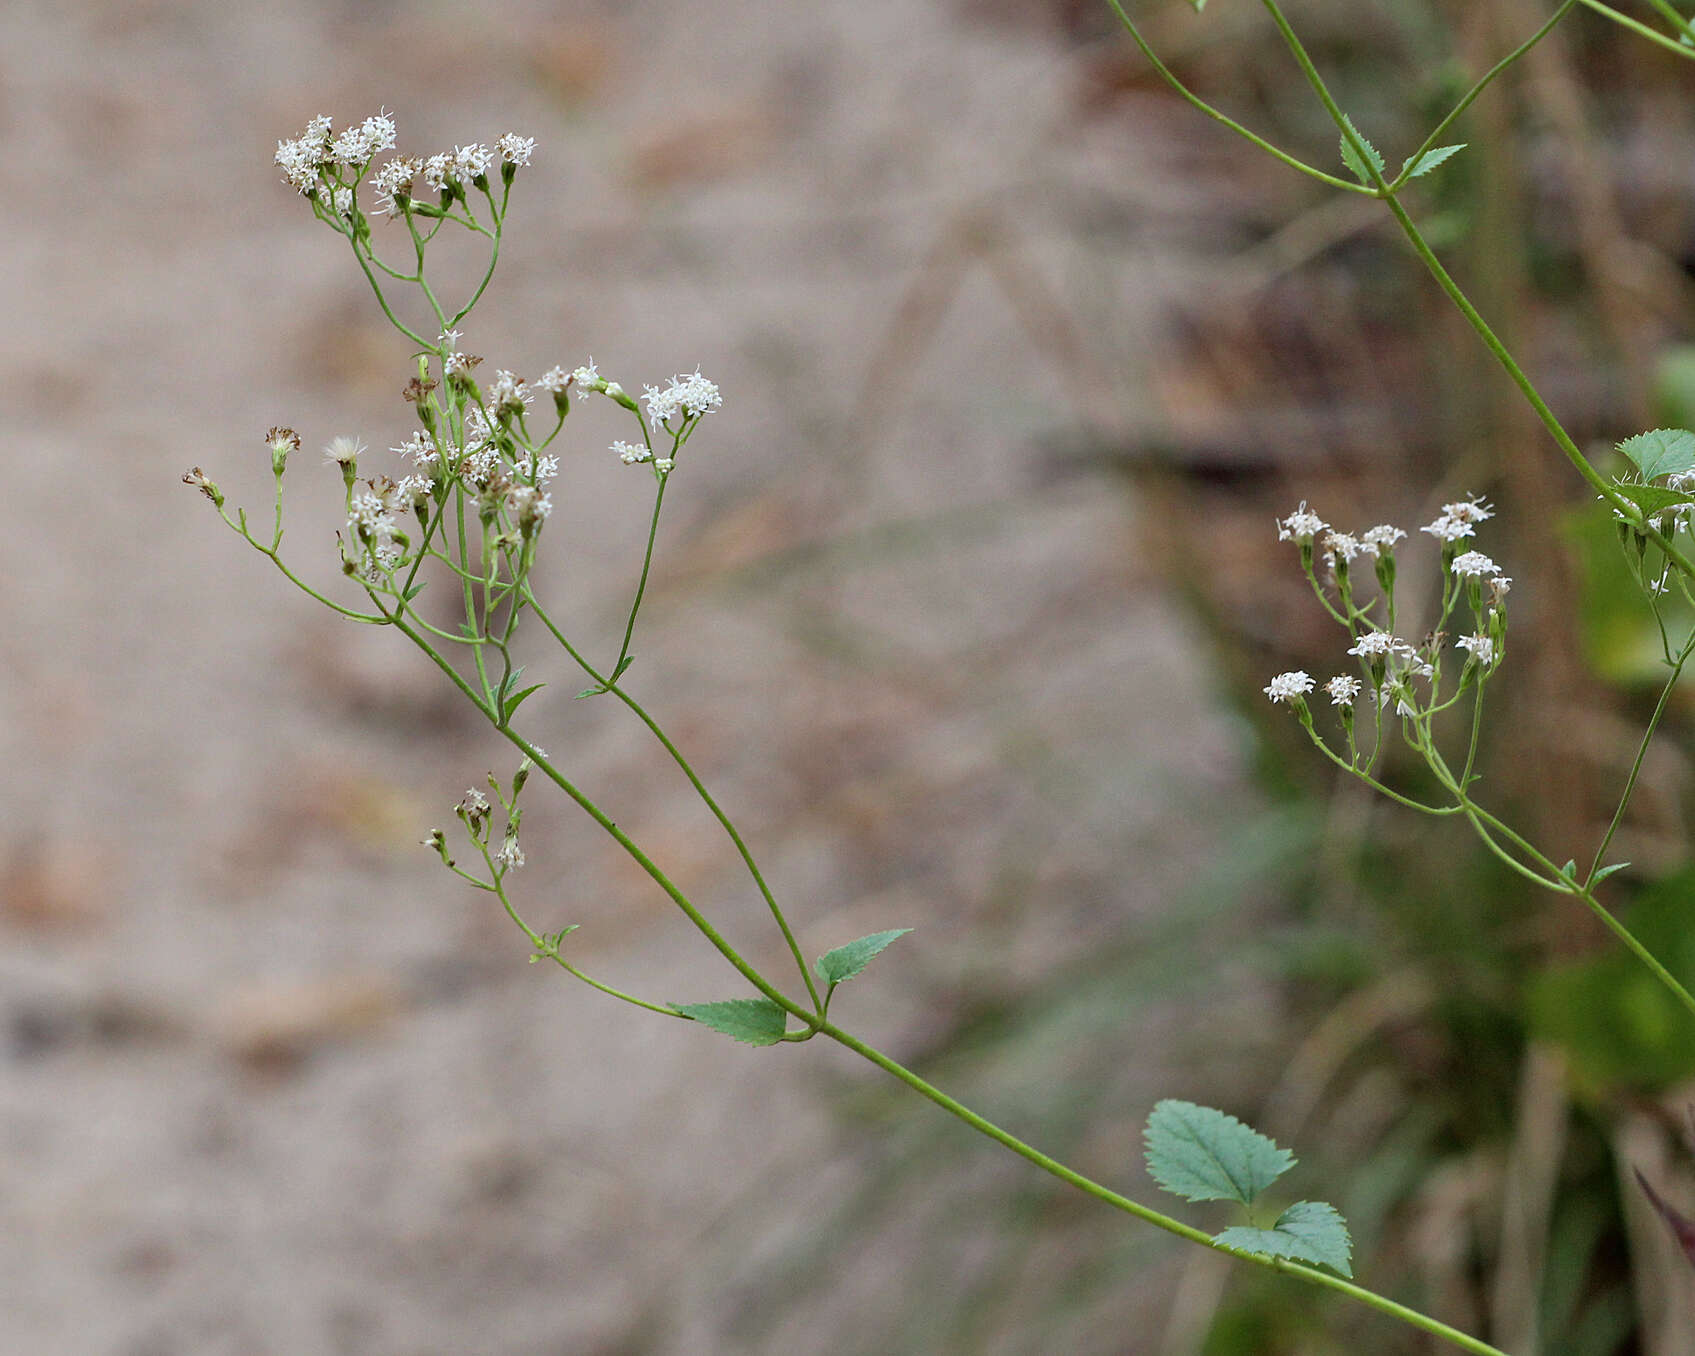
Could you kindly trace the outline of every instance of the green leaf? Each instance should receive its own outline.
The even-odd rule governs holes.
[[[740,1042],[756,1046],[772,1045],[780,1041],[785,1033],[787,1016],[785,1010],[773,1001],[764,997],[755,999],[736,999],[696,1004],[672,1005],[674,1010]]]
[[[1208,0],[1189,0],[1197,14],[1202,13]]]
[[[1366,163],[1350,143],[1347,136],[1343,135],[1340,139],[1341,158],[1346,166],[1363,185],[1371,185],[1373,181]],[[1371,163],[1381,176],[1385,166],[1384,158],[1371,142],[1362,136],[1344,114],[1344,122],[1364,146]]]
[[[1167,1098],[1156,1105],[1144,1131],[1147,1167],[1156,1182],[1167,1191],[1193,1201],[1229,1199],[1249,1206],[1259,1193],[1296,1164],[1292,1153],[1279,1148],[1272,1140],[1221,1111]]]
[[[538,682],[506,700],[504,711],[504,718],[508,720],[525,699],[546,685]]]
[[[634,661],[635,655],[627,655],[627,656],[618,663],[611,677],[613,682],[626,671]]]
[[[1595,872],[1591,884],[1597,884],[1611,875],[1628,867],[1631,863],[1626,861],[1610,865]]]
[[[573,699],[578,700],[602,694],[609,690],[604,686],[596,685],[584,689],[575,694]]]
[[[1668,474],[1685,474],[1695,469],[1695,433],[1681,429],[1657,429],[1634,436],[1618,444],[1617,449],[1637,467],[1646,482]]]
[[[1433,148],[1405,162],[1401,170],[1401,177],[1416,178],[1431,172],[1460,150],[1465,149],[1466,143]]]
[[[403,601],[410,602],[418,596],[428,587],[428,581],[419,581],[413,585],[410,589],[406,590],[403,596]]]
[[[1615,482],[1614,487],[1621,495],[1636,504],[1645,517],[1653,517],[1677,506],[1695,503],[1695,495],[1658,486],[1619,482]]]
[[[1271,1230],[1243,1227],[1230,1228],[1215,1236],[1213,1243],[1234,1251],[1294,1259],[1326,1266],[1346,1277],[1351,1277],[1351,1238],[1344,1219],[1334,1207],[1325,1202],[1297,1202],[1282,1213]]]
[[[859,974],[873,958],[894,941],[912,930],[908,927],[871,934],[832,950],[817,959],[815,963],[816,973],[832,987]]]
[[[1560,874],[1569,880],[1575,880],[1577,871],[1575,860],[1569,859],[1560,869]]]

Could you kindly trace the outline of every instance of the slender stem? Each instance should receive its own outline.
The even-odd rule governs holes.
[[[412,627],[402,613],[389,616],[392,623],[429,657],[505,738],[530,758],[535,765],[603,829],[662,890],[715,949],[762,994],[810,1026],[817,1020],[814,1014],[779,992],[723,938],[692,902],[625,832],[592,800],[559,772],[545,752],[499,721],[499,711],[480,694],[429,644],[422,633]]]
[[[1649,5],[1682,34],[1695,37],[1695,26],[1667,0],[1648,0]]]
[[[1312,1284],[1332,1289],[1478,1356],[1508,1356],[1504,1352],[1439,1321],[1315,1267],[1258,1254],[1238,1253],[1217,1246],[1207,1234],[1139,1203],[1066,1166],[968,1108],[897,1061],[831,1023],[822,1022],[817,1032],[850,1049],[972,1128],[1046,1172],[1102,1202],[1169,1233],[1244,1261],[1288,1274]]]
[[[616,696],[649,730],[669,754],[732,842],[778,926],[801,973],[815,1011],[821,1011],[821,1001],[810,969],[807,965],[794,932],[766,882],[752,853],[733,821],[710,793],[687,759],[640,703],[615,683],[609,684],[568,640],[526,585],[522,589],[523,601],[566,652],[593,681]]]
[[[596,990],[635,1006],[663,1016],[688,1020],[684,1015],[669,1007],[639,998],[593,978],[565,959],[559,950],[560,938],[543,936],[535,931],[517,910],[504,888],[502,871],[496,867],[486,841],[472,837],[490,873],[490,883],[467,876],[473,884],[496,893],[509,917],[525,933],[538,955],[550,958],[574,977]],[[467,875],[455,867],[456,874]]]
[[[1392,192],[1398,189],[1410,178],[1410,171],[1417,162],[1447,131],[1450,127],[1497,77],[1537,45],[1579,1],[1563,0],[1560,6],[1528,39],[1499,61],[1476,82],[1434,129],[1408,160],[1406,167],[1390,186]]]
[[[1634,792],[1650,744],[1656,733],[1683,668],[1695,648],[1695,630],[1677,658],[1670,675],[1661,692],[1654,711],[1644,731],[1619,802],[1606,831],[1597,849],[1585,878],[1585,890],[1592,888],[1597,870],[1621,823]]]
[[[1572,890],[1590,910],[1618,939],[1629,950],[1653,973],[1691,1015],[1695,1017],[1695,998],[1621,921],[1600,903],[1589,888],[1574,886]]]
[[[487,266],[479,284],[469,300],[455,315],[447,328],[457,325],[475,306],[488,286],[498,262],[502,235],[502,225],[506,203],[509,198],[510,184],[504,186],[501,205],[498,210],[494,209],[492,194],[484,194],[489,197],[491,208],[495,213],[495,230],[491,237],[490,255]],[[469,204],[467,198],[466,207],[469,214]]]
[[[1284,152],[1197,96],[1159,59],[1123,8],[1119,0],[1107,0],[1117,17],[1132,39],[1162,79],[1189,103],[1208,117],[1222,124],[1289,167],[1331,186],[1357,193],[1370,193],[1369,189],[1319,170]]]
[[[662,504],[666,488],[669,482],[669,475],[661,475],[658,479],[658,486],[654,502],[638,586],[632,603],[618,656],[610,671],[614,683],[622,671],[628,657],[636,619],[645,593],[653,557]]]
[[[1695,58],[1695,50],[1680,43],[1662,34],[1648,26],[1597,0],[1580,0],[1587,8],[1606,17],[1658,45],[1686,58]]]

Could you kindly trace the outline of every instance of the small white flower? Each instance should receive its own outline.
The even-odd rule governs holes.
[[[1335,531],[1328,531],[1322,543],[1322,553],[1334,563],[1338,557],[1345,562],[1350,561],[1364,549],[1362,543],[1352,535]]]
[[[537,459],[534,470],[535,483],[539,486],[544,486],[557,476],[559,464],[557,456],[545,455]]]
[[[1373,631],[1359,637],[1356,645],[1347,650],[1347,654],[1365,658],[1369,658],[1399,654],[1410,654],[1411,646],[1385,631]]]
[[[526,857],[515,836],[507,836],[501,847],[495,854],[496,859],[505,869],[512,869],[521,867],[525,865]]]
[[[611,451],[619,455],[621,461],[627,464],[637,464],[649,460],[653,454],[645,445],[633,444],[623,440],[617,440],[611,444]]]
[[[662,474],[669,474],[674,468],[674,459],[667,457],[655,458],[654,465],[656,470]]]
[[[692,417],[699,417],[719,410],[722,406],[722,397],[718,386],[703,376],[698,368],[691,374],[673,378],[673,384],[679,387],[679,401],[685,412]]]
[[[433,491],[433,483],[429,478],[416,475],[406,475],[399,483],[396,489],[396,496],[409,505],[415,505],[428,499]]]
[[[463,181],[469,181],[485,175],[494,158],[494,153],[490,148],[479,143],[472,143],[468,145],[456,148],[453,157],[453,176]]]
[[[1392,550],[1396,543],[1408,536],[1405,531],[1391,525],[1383,524],[1368,529],[1361,537],[1362,548],[1373,556],[1377,556],[1384,551]]]
[[[596,364],[591,357],[586,364],[575,369],[571,375],[571,381],[582,391],[607,391],[607,382],[598,372]]]
[[[1499,567],[1486,555],[1472,550],[1456,557],[1452,564],[1453,572],[1459,576],[1480,577],[1499,574]]]
[[[1495,651],[1494,642],[1489,636],[1482,634],[1474,634],[1456,639],[1457,647],[1466,650],[1479,666],[1487,668],[1493,663]]]
[[[531,398],[526,384],[509,371],[499,370],[490,385],[487,394],[488,403],[497,414],[518,412],[530,403]]]
[[[390,449],[396,453],[410,458],[415,465],[422,466],[433,464],[438,458],[438,450],[433,437],[427,430],[416,430],[406,442]]]
[[[531,156],[536,143],[534,138],[527,138],[508,131],[499,138],[497,145],[504,162],[521,167],[529,165]]]
[[[1307,502],[1302,500],[1296,511],[1278,523],[1280,541],[1293,540],[1302,544],[1308,543],[1320,532],[1324,531],[1328,524],[1308,509]]]
[[[565,390],[570,378],[561,366],[556,365],[538,378],[535,384],[553,395],[558,395]]]
[[[1339,675],[1329,680],[1324,686],[1335,706],[1351,706],[1360,693],[1362,685],[1358,678],[1344,675]]]
[[[400,214],[401,208],[398,199],[403,198],[410,199],[415,180],[421,171],[421,163],[412,157],[401,157],[389,161],[372,177],[372,184],[378,195],[378,210],[391,217]]]
[[[447,188],[452,172],[452,157],[446,154],[438,153],[426,158],[423,165],[422,174],[426,184],[439,192]]]
[[[649,418],[660,423],[665,423],[680,413],[689,418],[697,418],[722,408],[722,399],[718,387],[703,376],[698,369],[694,373],[686,375],[674,375],[663,390],[650,385],[644,387],[643,399],[647,402]]]
[[[645,385],[643,398],[647,405],[649,418],[658,423],[664,424],[679,412],[680,403],[674,383],[663,391],[651,385]]]
[[[1275,676],[1263,690],[1272,701],[1291,703],[1314,689],[1314,681],[1305,671],[1290,671]]]
[[[1474,534],[1475,529],[1472,521],[1445,513],[1430,524],[1419,529],[1423,532],[1433,535],[1446,542],[1453,542]]]
[[[397,525],[382,498],[370,491],[362,491],[352,497],[349,506],[349,526],[361,535],[373,538],[391,537]]]
[[[1466,500],[1443,505],[1442,512],[1445,517],[1458,521],[1475,524],[1486,520],[1494,516],[1494,508],[1477,496],[1473,495]]]

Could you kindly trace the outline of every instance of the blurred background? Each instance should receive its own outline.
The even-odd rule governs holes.
[[[526,376],[588,360],[632,390],[700,365],[725,391],[671,491],[631,685],[737,818],[812,955],[871,930],[915,928],[838,998],[839,1020],[1037,1145],[1147,1201],[1139,1126],[1162,1095],[1219,1104],[1297,1149],[1296,1192],[1334,1201],[1352,1222],[1362,1280],[1517,1352],[1591,1356],[1695,1351],[1690,1271],[1630,1177],[1695,1206],[1684,1119],[1695,1041],[1584,915],[1527,892],[1450,824],[1420,822],[1340,782],[1258,689],[1278,670],[1338,671],[1341,649],[1272,528],[1302,498],[1341,526],[1428,522],[1442,501],[1478,492],[1501,508],[1479,543],[1514,575],[1512,656],[1491,697],[1489,799],[1560,861],[1594,851],[1655,696],[1655,630],[1574,476],[1374,207],[1286,172],[1176,101],[1092,0],[858,0],[854,5],[441,3],[13,0],[0,15],[4,437],[13,487],[0,552],[0,1332],[9,1351],[123,1356],[498,1353],[1413,1353],[1431,1348],[1361,1310],[1171,1242],[1058,1186],[823,1042],[759,1052],[620,1007],[537,965],[513,927],[417,843],[509,754],[396,638],[336,621],[227,531],[177,478],[194,463],[262,513],[270,424],[298,428],[285,552],[306,577],[334,590],[340,483],[315,450],[342,432],[384,449],[410,434],[407,345],[382,321],[341,243],[278,178],[271,150],[321,111],[341,125],[386,106],[412,154],[520,130],[539,143],[517,186],[502,264],[465,345]],[[1469,149],[1415,190],[1414,212],[1585,446],[1695,417],[1695,173],[1689,66],[1580,11],[1460,124]],[[1398,164],[1463,88],[1549,12],[1530,0],[1304,0],[1291,10],[1357,124]],[[518,902],[595,974],[662,1002],[734,997],[740,984],[596,829],[531,786]],[[726,841],[645,733],[612,701],[586,701],[543,648],[527,728],[773,974],[784,956]],[[593,401],[572,416],[547,539],[553,608],[592,654],[614,654],[645,531],[650,481],[605,450],[626,429]],[[1184,78],[1278,142],[1327,167],[1337,140],[1253,5],[1142,5],[1150,37]],[[1687,833],[1689,704],[1679,693],[1615,852],[1633,863],[1608,894],[1678,973],[1695,978]],[[1404,547],[1403,580],[1431,565],[1419,539]]]

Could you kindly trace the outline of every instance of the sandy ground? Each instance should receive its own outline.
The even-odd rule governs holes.
[[[381,324],[342,246],[276,177],[270,149],[319,111],[346,122],[386,104],[409,151],[521,130],[537,137],[500,272],[467,344],[525,375],[588,358],[632,388],[702,365],[726,393],[673,489],[631,681],[738,817],[813,953],[880,927],[918,929],[843,996],[842,1019],[900,1055],[927,1053],[974,997],[1020,995],[1169,906],[1214,827],[1241,804],[1238,736],[1209,709],[1201,659],[1147,570],[1123,486],[1055,463],[1045,449],[1082,428],[1133,427],[1184,206],[1157,100],[1136,130],[1081,113],[1085,49],[1038,20],[892,0],[847,5],[216,3],[182,0],[12,1],[0,15],[0,119],[9,153],[0,248],[10,313],[0,339],[8,493],[0,591],[0,815],[0,1348],[114,1356],[781,1351],[1152,1351],[1125,1325],[1150,1292],[1095,1306],[1090,1328],[1002,1326],[975,1337],[890,1335],[871,1315],[980,1282],[981,1239],[928,1218],[923,1189],[855,1234],[802,1284],[761,1280],[879,1172],[876,1148],[908,1121],[939,1131],[956,1195],[1007,1170],[924,1106],[857,1105],[871,1071],[822,1043],[760,1052],[622,1008],[526,960],[521,937],[416,844],[467,787],[511,760],[393,637],[335,621],[221,527],[178,476],[197,462],[240,504],[266,504],[265,428],[287,422],[307,440],[291,479],[289,548],[303,574],[334,589],[337,482],[315,450],[343,431],[383,448],[406,436],[406,345]],[[753,955],[783,960],[727,845],[659,751],[611,701],[570,702],[571,676],[538,649],[529,728]],[[584,819],[532,795],[522,900],[542,925],[582,924],[574,955],[604,977],[663,1001],[735,996],[740,984]],[[559,610],[595,654],[613,652],[645,529],[645,482],[604,449],[622,430],[592,406],[573,416],[546,569]],[[1117,1083],[1083,1161],[1139,1190],[1134,1127],[1156,1091],[1160,1015],[1126,1007]],[[1034,1070],[1057,1103],[1075,1063],[1038,1051]],[[1095,356],[1093,378],[1067,366],[1067,323]]]

